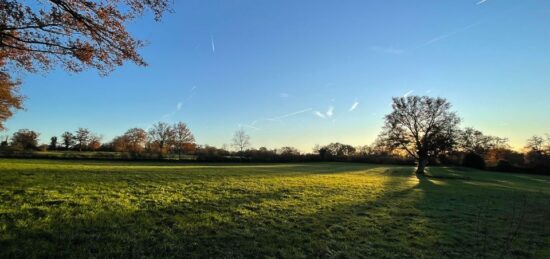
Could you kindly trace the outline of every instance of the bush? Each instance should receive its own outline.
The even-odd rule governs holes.
[[[478,169],[485,169],[486,165],[484,160],[483,157],[475,153],[467,153],[464,157],[462,163],[463,166]]]
[[[505,160],[499,160],[496,167],[496,170],[504,172],[514,172],[518,171],[518,168],[517,168],[510,163],[509,161]]]

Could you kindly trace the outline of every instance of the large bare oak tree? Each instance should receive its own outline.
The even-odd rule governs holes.
[[[385,124],[384,129],[381,135],[387,145],[391,148],[404,150],[417,161],[417,174],[424,174],[425,168],[431,158],[442,152],[449,150],[454,146],[460,120],[454,112],[450,111],[451,105],[446,99],[440,98],[433,98],[425,96],[410,96],[406,97],[393,98],[392,112],[385,117]]]

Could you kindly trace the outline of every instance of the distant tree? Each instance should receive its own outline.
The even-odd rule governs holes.
[[[10,137],[6,136],[4,140],[3,137],[0,143],[0,147],[4,148],[8,147],[8,138]]]
[[[241,153],[245,150],[250,147],[250,136],[242,129],[238,129],[234,134],[232,141],[232,145],[235,149]]]
[[[496,143],[501,141],[493,137],[485,135],[480,131],[470,127],[463,130],[459,131],[457,135],[457,147],[461,150],[468,153],[474,153],[479,155],[483,155],[489,150],[495,147],[498,144]]]
[[[25,129],[20,129],[12,135],[11,141],[11,145],[16,148],[27,150],[34,150],[37,148],[38,142],[39,133],[36,132],[31,130]]]
[[[146,131],[140,128],[134,128],[127,130],[122,139],[126,142],[127,142],[125,145],[126,147],[124,151],[128,151],[130,152],[137,153],[142,152],[145,146],[145,144],[147,140],[147,135]]]
[[[527,163],[530,167],[535,168],[538,170],[549,172],[550,168],[550,136],[547,135],[546,139],[540,136],[534,136],[528,139],[526,148],[528,149],[525,155],[525,159]]]
[[[76,142],[78,146],[78,150],[81,151],[86,147],[90,139],[91,133],[89,129],[84,128],[80,128],[75,132],[74,137]]]
[[[532,151],[539,153],[543,153],[545,144],[545,140],[543,137],[539,136],[533,136],[527,140],[527,144],[526,148],[527,148]]]
[[[462,163],[463,166],[468,167],[479,169],[485,169],[486,166],[485,161],[483,157],[477,153],[472,152],[468,152],[464,157]]]
[[[4,65],[2,56],[4,52],[0,46],[0,130],[4,130],[4,123],[7,119],[11,117],[15,111],[23,108],[22,104],[24,97],[19,94],[19,90],[20,82],[16,81],[12,81],[9,75],[1,70]],[[2,37],[0,33],[0,42],[2,42]],[[1,9],[1,2],[0,7]]]
[[[338,142],[336,143],[332,143],[327,146],[327,148],[331,151],[333,155],[340,157],[345,157],[353,155],[356,151],[355,147],[351,146],[351,145],[339,143]]]
[[[55,136],[54,136],[50,138],[49,150],[56,150],[57,148],[57,144],[58,138]]]
[[[166,123],[162,122],[157,122],[159,123],[154,124],[150,130],[149,131],[149,137],[153,145],[155,145],[158,150],[159,154],[163,154],[166,150],[167,147],[172,143],[174,135],[174,132],[171,126]]]
[[[442,152],[450,150],[454,146],[460,120],[456,114],[450,111],[451,105],[448,101],[442,98],[433,98],[425,96],[410,96],[406,97],[393,98],[392,112],[385,117],[385,124],[382,134],[390,148],[401,149],[407,152],[410,156],[415,158],[417,162],[417,168],[416,173],[420,175],[425,173],[425,168],[430,158],[435,157]]]
[[[178,155],[181,160],[181,154],[187,152],[192,151],[195,147],[195,140],[193,135],[190,130],[185,123],[180,122],[172,126],[173,134],[173,144],[175,149]]]
[[[94,134],[90,134],[88,141],[87,146],[89,150],[94,151],[98,150],[101,146],[101,137]]]
[[[299,150],[293,147],[286,146],[279,149],[278,152],[281,155],[287,155],[285,156],[291,155],[296,156],[300,155],[300,154]]]
[[[131,149],[129,141],[126,135],[122,135],[124,136],[118,136],[112,139],[111,146],[113,150],[113,151],[120,152],[127,152]]]
[[[319,145],[315,145],[314,149],[312,150],[316,153],[320,155],[321,160],[325,160],[327,156],[328,150],[328,148]]]
[[[64,132],[62,135],[63,145],[65,148],[65,150],[69,150],[75,143],[75,139],[74,135],[70,132]]]

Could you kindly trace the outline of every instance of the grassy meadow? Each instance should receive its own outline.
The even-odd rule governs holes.
[[[460,168],[429,168],[429,176],[417,178],[412,167],[344,163],[276,164],[176,164],[172,163],[65,161],[0,159],[0,258],[21,257],[191,257],[240,258],[244,257],[303,258],[412,257],[550,258],[550,177],[489,172]]]

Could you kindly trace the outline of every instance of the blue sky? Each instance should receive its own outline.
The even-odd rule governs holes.
[[[254,147],[266,146],[271,148],[294,146],[303,151],[310,151],[314,145],[338,141],[354,145],[362,145],[372,143],[383,123],[383,116],[389,112],[391,97],[409,94],[439,96],[449,99],[463,120],[463,126],[473,126],[488,134],[509,137],[513,146],[521,148],[531,135],[550,132],[550,3],[545,1],[480,0],[442,1],[271,1],[261,0],[201,1],[175,1],[174,11],[157,24],[146,17],[128,25],[137,38],[147,40],[149,44],[140,51],[149,64],[148,68],[129,64],[102,78],[95,70],[73,75],[59,69],[43,74],[23,75],[23,93],[27,96],[26,111],[19,112],[5,124],[10,129],[0,135],[6,135],[20,128],[27,128],[39,131],[43,142],[67,130],[73,131],[80,127],[87,127],[101,135],[106,141],[132,127],[148,127],[156,121],[176,122],[183,121],[190,126],[199,144],[221,145],[230,142],[233,132],[241,126],[250,133]]]

